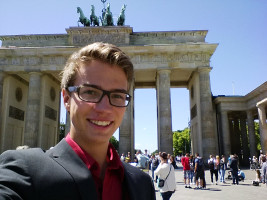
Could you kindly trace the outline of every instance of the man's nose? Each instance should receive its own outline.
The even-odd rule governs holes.
[[[100,101],[100,103],[99,101],[96,105],[96,108],[99,109],[103,110],[112,108],[112,105],[110,103],[108,94],[104,94],[104,95]]]

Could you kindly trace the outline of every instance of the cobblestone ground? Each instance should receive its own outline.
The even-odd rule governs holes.
[[[252,170],[246,169],[242,169],[244,172],[246,177],[245,180],[240,182],[239,185],[232,185],[232,180],[225,179],[226,183],[220,183],[216,185],[211,184],[210,175],[209,169],[205,171],[205,176],[206,180],[207,188],[203,190],[199,190],[193,189],[197,186],[192,185],[192,189],[186,188],[185,187],[183,179],[183,173],[181,165],[179,165],[179,169],[175,170],[176,182],[176,192],[172,195],[171,200],[189,200],[193,199],[198,200],[213,200],[217,199],[228,200],[249,200],[253,199],[256,200],[263,199],[267,199],[267,185],[261,184],[258,186],[252,186],[252,182],[256,177],[256,172]],[[162,199],[160,195],[159,190],[155,183],[156,194],[157,200],[161,200]],[[228,171],[227,169],[225,178],[227,177]]]

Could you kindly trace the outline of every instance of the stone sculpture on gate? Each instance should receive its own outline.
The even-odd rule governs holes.
[[[78,26],[79,26],[79,22],[85,26],[83,27],[90,26],[100,26],[100,21],[102,26],[114,26],[113,17],[110,7],[110,3],[108,3],[106,8],[105,9],[105,4],[106,0],[101,0],[102,4],[103,2],[104,7],[102,10],[102,16],[98,17],[97,17],[95,13],[95,9],[94,5],[91,5],[91,10],[90,19],[85,16],[81,8],[79,7],[77,7],[77,13],[79,13],[80,14],[78,22]],[[126,5],[124,4],[121,9],[121,11],[117,20],[117,26],[124,26],[125,22],[125,15]]]

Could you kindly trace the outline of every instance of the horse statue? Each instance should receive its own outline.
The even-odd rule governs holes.
[[[102,21],[102,25],[105,26],[111,26],[115,25],[113,23],[113,19],[112,12],[110,10],[110,5],[108,2],[107,7],[105,11],[105,15],[103,12],[102,15],[103,17],[103,13],[104,15],[104,17]]]
[[[117,26],[124,26],[125,20],[125,14],[126,6],[125,3],[122,7],[120,14],[117,21]]]
[[[85,17],[81,8],[79,7],[77,7],[77,13],[80,13],[80,16],[78,21],[78,25],[79,27],[79,22],[83,24],[85,26],[90,26],[90,20],[86,17]]]
[[[94,26],[99,26],[99,20],[97,16],[95,14],[95,9],[94,5],[91,5],[91,13],[90,17],[91,25]]]

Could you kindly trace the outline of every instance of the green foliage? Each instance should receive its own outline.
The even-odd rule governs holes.
[[[155,151],[150,154],[152,155],[158,153],[159,153],[158,150],[155,150]]]
[[[180,130],[173,132],[173,141],[174,155],[176,155],[188,153],[191,151],[191,144],[190,133],[190,129],[188,128],[183,129],[185,130]]]
[[[257,150],[261,150],[260,137],[260,132],[259,123],[258,122],[254,122],[255,128],[255,137]]]
[[[118,152],[119,149],[119,142],[113,135],[110,139],[110,142]]]
[[[67,125],[61,122],[60,124],[59,131],[59,141],[61,141],[65,136],[65,126]]]

